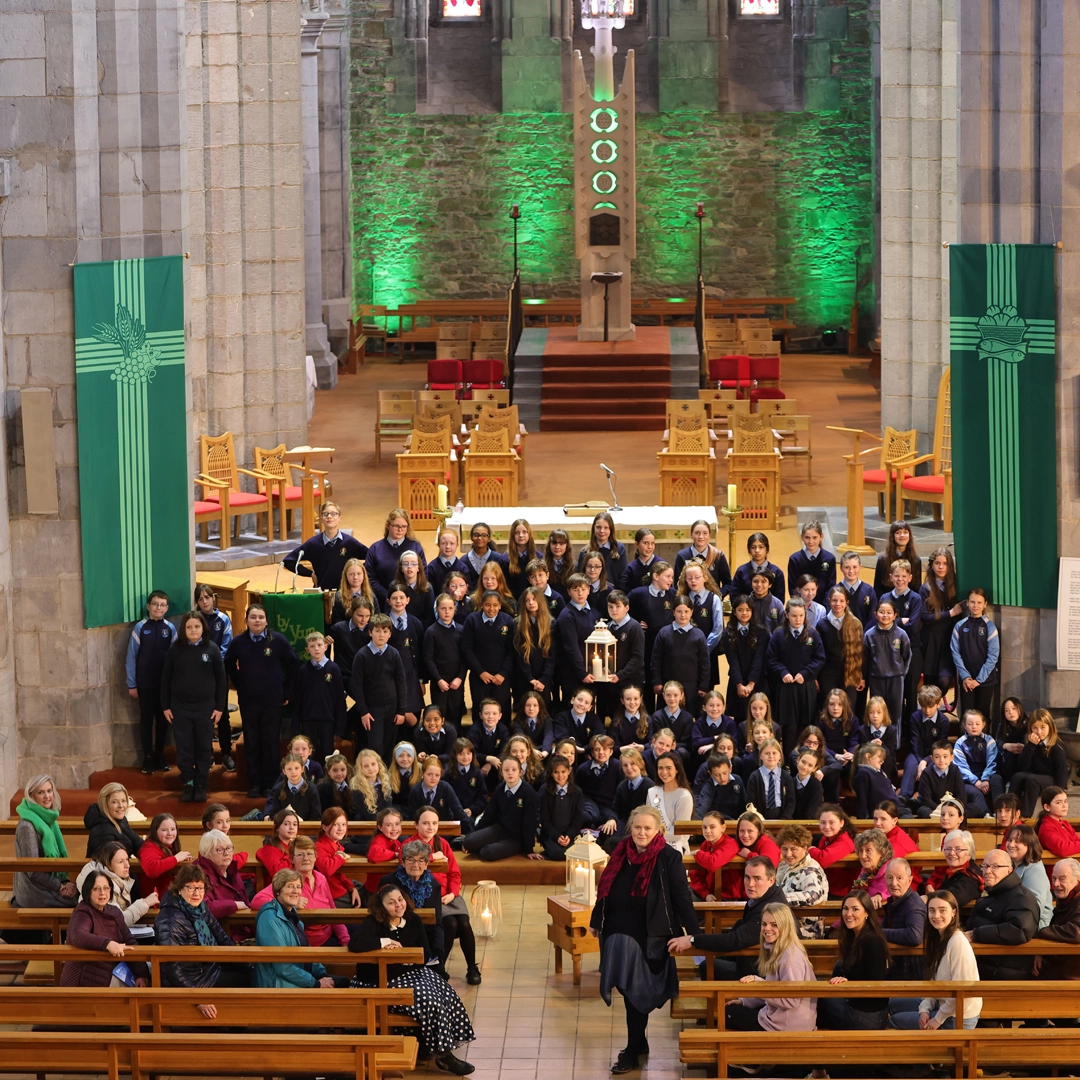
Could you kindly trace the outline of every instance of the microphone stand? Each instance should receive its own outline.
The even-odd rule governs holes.
[[[613,481],[617,478],[616,474],[605,466],[601,465],[606,475],[613,504],[610,509],[613,511],[621,511],[623,508],[619,505],[615,489],[615,485]]]

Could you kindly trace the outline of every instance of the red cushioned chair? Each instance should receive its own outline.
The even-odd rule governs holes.
[[[462,360],[430,360],[427,364],[427,380],[425,390],[445,390],[452,391],[460,398],[463,380],[462,371]]]
[[[750,377],[757,388],[767,387],[779,389],[781,378],[781,364],[779,356],[757,356],[750,358]]]
[[[749,391],[749,399],[753,405],[762,400],[782,400],[786,399],[786,395],[783,391],[776,387],[755,387]]]
[[[462,377],[464,385],[463,399],[472,399],[472,390],[480,390],[503,389],[505,385],[503,378],[503,361],[498,359],[474,359],[462,363]]]
[[[750,371],[751,358],[747,356],[729,355],[710,359],[708,363],[708,377],[711,385],[718,389],[735,389],[743,397],[743,391],[749,391],[752,386]]]

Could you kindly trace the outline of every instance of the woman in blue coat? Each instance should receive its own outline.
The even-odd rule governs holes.
[[[260,910],[256,924],[256,945],[276,948],[297,946],[308,947],[309,943],[299,916],[298,905],[303,900],[302,877],[296,870],[284,869],[275,874],[272,882],[273,900]],[[334,988],[335,982],[321,963],[259,963],[254,965],[253,986],[260,987],[295,988]]]

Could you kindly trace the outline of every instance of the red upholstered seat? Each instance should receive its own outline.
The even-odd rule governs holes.
[[[871,483],[884,484],[886,480],[885,470],[881,469],[864,469],[863,475],[864,483]],[[897,472],[892,469],[891,479],[894,483],[897,479]]]
[[[774,387],[759,387],[752,389],[749,393],[750,402],[755,403],[761,400],[786,400],[786,394],[778,388]]]
[[[238,492],[230,492],[229,501],[232,507],[265,505],[267,502],[267,497],[258,493]],[[207,500],[216,503],[220,502],[220,496],[215,492],[207,494]]]
[[[903,490],[925,493],[943,494],[945,489],[945,477],[940,475],[931,476],[912,476],[905,479],[903,485]]]
[[[750,360],[749,356],[731,355],[709,359],[708,365],[708,377],[710,382],[720,389],[734,389],[739,390],[751,388],[750,365]]]
[[[473,390],[503,389],[505,385],[503,381],[503,361],[494,359],[475,359],[462,363],[462,378],[466,388],[465,399],[471,399]]]
[[[195,514],[216,513],[220,511],[220,501],[209,501],[195,500],[194,505],[194,510]]]
[[[286,501],[299,501],[302,496],[302,488],[299,486],[286,486],[285,491],[285,495]],[[321,493],[319,487],[315,485],[313,493],[316,500],[321,499]]]
[[[447,390],[458,393],[462,380],[462,362],[458,360],[444,360],[432,360],[427,362],[427,377],[426,390]]]
[[[755,382],[764,381],[774,381],[779,382],[781,377],[781,362],[778,356],[750,357],[750,375]]]

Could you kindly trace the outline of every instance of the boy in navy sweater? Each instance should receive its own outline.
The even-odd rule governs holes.
[[[146,600],[147,617],[134,625],[129,641],[125,668],[129,696],[138,699],[140,718],[140,731],[143,754],[142,772],[149,775],[156,769],[166,773],[170,767],[164,762],[164,749],[168,726],[161,704],[161,684],[166,655],[178,635],[175,626],[165,618],[169,605],[167,593],[155,589]]]
[[[373,616],[369,623],[370,643],[358,652],[353,662],[349,693],[354,701],[354,711],[363,729],[358,730],[358,742],[376,752],[386,761],[391,760],[391,751],[398,738],[398,730],[405,721],[407,694],[404,666],[397,650],[389,644],[392,628],[390,617],[381,614]]]
[[[877,602],[877,595],[872,585],[861,580],[861,560],[859,554],[848,552],[841,557],[840,563],[842,578],[841,584],[847,593],[849,610],[858,617],[865,630],[872,624]]]
[[[987,816],[996,800],[1004,791],[1004,781],[997,771],[998,749],[996,741],[985,733],[986,722],[982,714],[975,710],[968,710],[963,717],[964,734],[954,744],[954,762],[964,780],[967,806],[970,813],[976,816]]]
[[[714,752],[707,759],[707,774],[694,793],[695,797],[695,817],[701,820],[708,811],[717,811],[726,819],[736,819],[744,812],[747,801],[744,788],[740,779],[732,774],[732,763],[725,755]]]
[[[862,762],[857,769],[853,781],[853,786],[856,796],[856,818],[872,818],[874,809],[885,800],[896,800],[896,792],[888,778],[882,770],[886,759],[886,752],[884,747],[872,743],[862,754]]]
[[[515,657],[513,646],[514,620],[502,610],[502,598],[496,590],[486,590],[481,597],[482,610],[467,615],[463,627],[460,646],[462,655],[469,672],[471,698],[475,701],[488,697],[497,700],[504,716],[510,715],[511,697],[511,686]]]
[[[423,652],[426,671],[430,679],[432,705],[438,706],[440,712],[451,726],[459,726],[464,712],[464,684],[466,667],[461,648],[462,625],[455,621],[456,605],[453,596],[441,592],[436,599],[436,621],[423,633]]]
[[[913,796],[921,773],[931,762],[931,747],[937,742],[947,739],[950,725],[949,718],[943,707],[943,693],[938,687],[927,684],[921,687],[917,697],[919,708],[911,715],[908,727],[911,749],[904,762],[904,772],[899,793],[908,800]]]
[[[577,786],[584,793],[584,821],[587,828],[598,829],[608,820],[615,817],[614,804],[615,792],[622,778],[621,767],[613,760],[614,742],[609,736],[601,734],[593,737],[590,743],[591,760],[587,759],[578,767],[575,778]]]
[[[579,686],[593,684],[593,675],[586,670],[584,641],[594,630],[600,614],[588,604],[591,587],[584,575],[574,573],[568,578],[567,586],[571,601],[556,619],[556,632],[558,639],[558,651],[557,672],[564,700],[569,700]]]
[[[344,737],[347,711],[343,677],[337,664],[326,658],[327,644],[323,633],[313,632],[305,638],[310,661],[301,665],[297,673],[294,714],[299,731],[310,738],[314,744],[314,756],[320,761],[333,752],[335,747],[334,736]]]
[[[922,818],[928,818],[948,791],[952,797],[966,806],[966,793],[963,778],[954,762],[952,745],[945,739],[934,744],[931,753],[932,763],[924,770],[918,784],[918,794],[916,802],[917,815]]]
[[[526,568],[526,574],[530,587],[540,588],[543,592],[552,620],[556,620],[565,606],[565,599],[552,589],[549,583],[550,575],[549,568],[542,558],[531,560]]]

